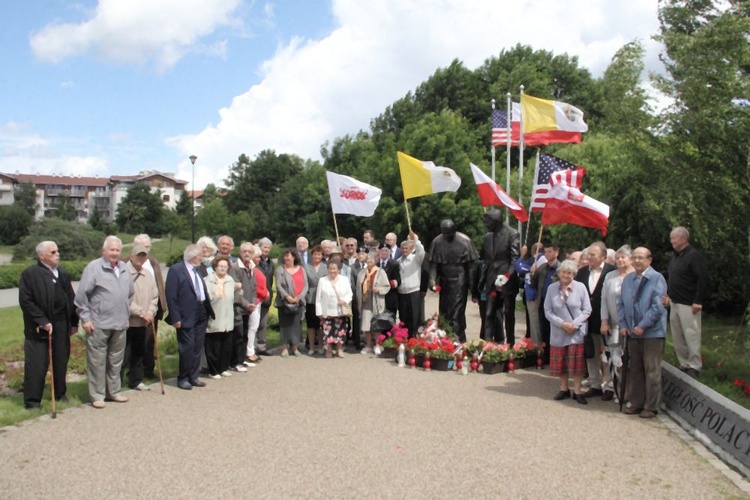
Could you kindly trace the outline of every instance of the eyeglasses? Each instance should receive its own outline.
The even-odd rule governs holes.
[[[50,254],[54,255],[59,254],[59,251],[57,250],[53,250],[55,251],[51,251]]]

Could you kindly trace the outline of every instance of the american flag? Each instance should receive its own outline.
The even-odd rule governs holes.
[[[509,129],[507,119],[507,111],[503,110],[492,109],[492,129],[491,146],[506,146],[507,142]],[[519,146],[518,137],[512,137],[512,146]]]
[[[564,160],[548,154],[541,154],[540,158],[532,196],[531,209],[532,212],[540,212],[544,209],[549,190],[551,186],[560,182],[576,188],[580,189],[586,170]]]

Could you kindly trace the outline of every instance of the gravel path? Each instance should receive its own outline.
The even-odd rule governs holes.
[[[741,491],[675,436],[658,419],[647,421],[619,414],[614,404],[594,400],[586,408],[571,401],[553,402],[558,383],[535,369],[496,375],[444,373],[397,367],[392,361],[352,353],[344,359],[271,357],[249,372],[218,381],[207,380],[208,387],[184,392],[170,385],[163,397],[156,384],[149,393],[129,393],[131,402],[96,410],[88,406],[66,411],[55,420],[45,417],[0,434],[0,498],[108,498],[204,498],[218,494],[224,498],[447,498],[451,497],[588,498],[722,498],[741,495]],[[470,331],[476,332],[476,307],[470,305]]]

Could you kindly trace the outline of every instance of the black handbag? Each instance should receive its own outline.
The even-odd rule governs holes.
[[[590,333],[587,333],[584,337],[584,354],[586,359],[591,359],[595,357],[595,348],[593,339]]]
[[[286,313],[292,315],[297,313],[300,308],[301,304],[299,302],[295,303],[290,303],[285,300],[282,303],[282,310]]]
[[[389,311],[384,311],[374,315],[373,316],[370,323],[370,331],[384,332],[390,330],[396,323],[394,314]]]

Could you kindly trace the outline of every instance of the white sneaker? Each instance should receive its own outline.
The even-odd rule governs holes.
[[[255,367],[256,365],[256,363],[249,361],[244,361],[243,364],[244,366],[249,368],[251,367]]]
[[[245,366],[241,365],[237,365],[235,368],[236,371],[239,372],[247,372],[247,368]]]
[[[320,347],[318,350],[318,354],[323,355],[325,354],[326,350],[324,347]]]
[[[380,355],[382,352],[381,346],[377,345],[374,348],[374,354],[376,355]]]
[[[374,352],[372,347],[365,347],[361,350],[361,354],[371,354]]]
[[[308,354],[309,356],[313,356],[315,353],[315,349],[309,349]]]
[[[143,383],[138,383],[140,384],[136,387],[134,389],[138,391],[149,391],[150,389],[148,386]]]
[[[210,378],[214,380],[219,380],[221,379],[221,375],[217,374],[212,374],[214,375],[209,375]]]
[[[232,373],[228,370],[227,370],[221,373],[222,378],[223,377],[228,377],[232,376]]]

